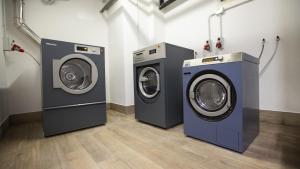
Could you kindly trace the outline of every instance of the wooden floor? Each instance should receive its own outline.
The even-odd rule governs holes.
[[[300,168],[300,129],[297,128],[261,123],[261,132],[255,141],[244,154],[239,154],[204,142],[184,136],[182,125],[168,130],[165,130],[136,122],[132,115],[124,115],[114,111],[109,111],[108,118],[108,122],[106,125],[48,138],[43,137],[41,123],[22,124],[11,127],[0,143],[0,168],[3,169],[191,169],[257,169],[261,168],[266,169],[275,169]]]

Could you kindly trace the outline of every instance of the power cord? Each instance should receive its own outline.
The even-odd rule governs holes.
[[[40,67],[40,64],[36,58],[30,53],[26,51],[21,52],[19,53],[24,53],[31,57]],[[20,52],[16,50],[3,50],[3,52],[16,52],[14,51]]]
[[[28,55],[40,66],[40,64],[36,58],[30,53],[26,51],[23,52],[26,53]]]
[[[260,60],[263,54],[265,46],[266,41],[264,37],[262,40],[262,48],[259,56],[259,60]]]

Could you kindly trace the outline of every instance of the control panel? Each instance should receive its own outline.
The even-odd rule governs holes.
[[[244,54],[240,52],[240,53],[229,54],[221,55],[214,56],[201,58],[189,60],[184,61],[183,67],[189,67],[201,65],[217,64],[221,63],[225,63],[241,61],[244,59]]]
[[[202,60],[202,63],[207,63],[211,62],[218,61],[222,62],[224,59],[224,57],[222,56],[218,56],[216,57],[203,58]]]
[[[165,53],[166,46],[165,48],[165,43],[160,43],[155,45],[139,50],[134,52],[133,55],[133,62],[136,63],[147,61],[153,60],[161,58],[165,58],[166,56],[166,51]]]
[[[97,54],[100,55],[101,53],[101,48],[99,47],[90,46],[75,44],[74,47],[74,51],[77,53],[93,54]]]

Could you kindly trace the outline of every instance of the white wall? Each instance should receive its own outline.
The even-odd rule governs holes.
[[[5,59],[3,51],[3,40],[2,42],[3,37],[4,33],[3,35],[4,27],[3,29],[2,7],[2,1],[0,1],[0,25],[1,23],[0,32],[0,126],[8,117],[8,112],[6,106],[7,101],[6,94],[7,85],[6,84],[6,75],[5,71],[6,71]]]
[[[300,0],[290,0],[286,1],[280,0],[254,0],[254,1],[226,12],[223,18],[223,30],[225,41],[225,48],[224,53],[243,51],[255,56],[259,55],[261,44],[261,38],[267,38],[266,49],[259,68],[262,68],[270,57],[275,47],[275,39],[276,35],[280,35],[281,39],[278,53],[265,72],[260,78],[260,108],[265,110],[296,112],[300,113],[300,103],[299,105],[300,92],[299,88],[300,80],[299,76],[300,72],[299,66],[300,64],[299,50],[300,38],[300,23],[299,14]],[[200,50],[205,42],[208,38],[207,17],[216,9],[217,1],[207,0],[190,0],[165,14],[165,38],[167,42],[173,43]],[[219,21],[213,18],[212,23],[212,33],[214,42],[218,35]]]
[[[132,51],[137,48],[137,36],[136,24],[137,20],[136,13],[137,15],[137,10],[133,4],[126,0],[120,0],[108,11],[105,14],[108,21],[109,33],[109,51],[111,58],[109,62],[110,68],[109,74],[110,78],[111,96],[111,103],[122,105],[126,106],[133,105],[133,90]]]
[[[121,4],[119,1],[114,7],[112,10],[113,12],[108,15],[107,18],[108,22],[109,38],[109,43],[108,48],[110,55],[109,63],[110,67],[109,66],[110,87],[111,103],[119,104],[121,105],[125,105],[125,93],[124,86],[125,82],[124,63],[123,53],[124,51],[123,45],[124,31],[122,25],[123,27],[124,16],[120,8]]]
[[[132,52],[138,48],[138,37],[136,36],[138,32],[136,24],[138,20],[137,19],[136,15],[138,11],[134,3],[124,3],[124,18],[125,16],[124,25],[124,32],[126,32],[124,35],[124,60],[125,70],[124,68],[126,82],[125,80],[125,106],[134,105],[134,85],[133,80],[134,82],[133,75],[133,61]]]
[[[0,39],[1,37],[0,42],[0,87],[1,89],[6,87],[6,83],[5,70],[5,60],[3,52],[3,39],[2,41],[4,33],[3,22],[2,11],[3,13],[2,8],[2,1],[0,1],[0,25],[1,23],[0,32]]]
[[[129,106],[134,104],[134,95],[133,72],[133,51],[163,41],[164,37],[162,13],[158,11],[158,1],[148,0],[119,0],[110,10],[106,12],[106,16],[109,23],[109,49],[111,58],[110,65],[111,102],[120,105]]]
[[[106,47],[106,69],[107,103],[110,100],[109,93],[108,60],[108,54],[107,50],[108,42],[108,31],[106,22],[99,12],[101,1],[97,0],[91,0],[88,2],[80,0],[61,1],[57,1],[52,5],[44,5],[41,0],[25,0],[25,5],[24,9],[25,13],[25,21],[40,37],[80,43]],[[41,111],[41,72],[40,68],[30,57],[25,54],[15,53],[11,53],[7,55],[7,74],[9,90],[8,94],[9,104],[9,110],[11,114]],[[14,20],[14,5],[12,0],[6,0],[7,22],[7,28],[10,40],[14,39],[19,44],[31,53],[40,61],[40,49],[38,44],[37,44],[21,32],[15,27]]]

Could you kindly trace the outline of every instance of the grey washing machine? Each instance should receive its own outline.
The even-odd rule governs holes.
[[[85,45],[46,39],[42,39],[42,45],[41,49],[42,55],[42,73],[43,87],[42,91],[43,97],[43,127],[45,136],[49,136],[94,126],[101,125],[106,123],[106,104],[105,81],[105,67],[104,48],[100,47]]]
[[[184,60],[191,59],[194,57],[194,51],[192,50],[166,43],[160,43],[134,52],[134,79],[135,111],[135,118],[139,121],[143,122],[163,128],[169,128],[178,124],[182,123],[183,119],[182,102],[182,78],[181,73]]]

